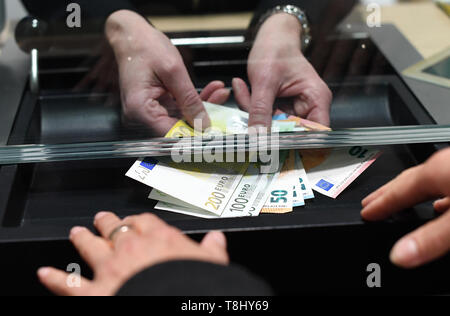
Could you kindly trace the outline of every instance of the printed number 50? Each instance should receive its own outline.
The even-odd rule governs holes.
[[[286,197],[288,194],[288,192],[284,190],[278,190],[272,192],[271,203],[279,203],[281,202],[286,203],[288,202]]]

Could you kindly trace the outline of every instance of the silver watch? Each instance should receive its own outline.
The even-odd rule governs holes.
[[[286,13],[295,16],[299,21],[301,25],[302,29],[302,34],[301,38],[302,44],[302,49],[303,53],[310,45],[312,39],[310,29],[310,25],[307,17],[304,11],[300,8],[294,5],[281,5],[283,6],[278,6],[268,11],[262,15],[258,22],[257,26],[255,30],[255,36],[265,21],[272,16],[279,13]]]

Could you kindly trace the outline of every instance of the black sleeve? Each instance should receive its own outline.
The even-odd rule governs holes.
[[[117,294],[119,296],[270,296],[274,294],[268,285],[242,268],[234,265],[226,266],[222,266],[209,263],[193,261],[174,261],[161,264],[150,268],[138,274],[130,280],[121,288]]]
[[[82,33],[101,33],[103,30],[104,24],[109,15],[116,11],[124,9],[135,11],[137,11],[130,0],[110,0],[106,1],[84,0],[79,0],[75,2],[80,5],[82,20],[82,29],[70,29],[64,26],[68,15],[67,6],[74,1],[72,0],[21,0],[30,15],[37,17],[47,22],[51,29],[51,34]]]

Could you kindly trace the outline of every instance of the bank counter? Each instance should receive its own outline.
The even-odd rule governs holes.
[[[86,226],[92,229],[93,216],[100,210],[110,210],[122,217],[150,211],[198,240],[209,230],[222,230],[227,234],[231,259],[263,277],[281,294],[441,294],[450,292],[448,268],[450,261],[448,256],[417,270],[407,271],[394,267],[389,261],[389,251],[397,239],[436,216],[431,203],[425,203],[380,223],[365,223],[360,216],[362,199],[406,169],[421,163],[447,144],[417,144],[380,147],[383,155],[335,200],[316,193],[316,199],[286,215],[263,215],[253,218],[207,220],[155,210],[155,201],[146,199],[151,189],[126,177],[125,173],[138,157],[7,164],[0,166],[0,294],[43,294],[47,292],[38,284],[35,272],[38,267],[50,265],[65,269],[68,264],[83,263],[68,241],[68,233],[73,226]],[[87,38],[82,46],[63,38],[60,46],[41,48],[37,56],[19,49],[25,38],[46,41],[45,34],[30,33],[29,20],[11,26],[0,56],[1,90],[0,98],[3,145],[98,143],[123,140],[133,141],[152,137],[144,128],[131,125],[123,119],[120,101],[108,92],[93,92],[91,86],[73,90],[99,60],[99,52],[84,51],[85,47],[99,40]],[[348,22],[327,35],[323,53],[331,71],[326,72],[323,64],[319,71],[333,92],[334,98],[331,110],[331,128],[343,128],[443,124],[436,116],[433,104],[448,104],[450,90],[403,77],[402,71],[423,58],[394,25],[385,24],[378,28],[370,28],[362,23]],[[231,29],[174,31],[167,33],[182,53],[195,86],[200,89],[211,80],[223,80],[229,86],[233,77],[247,78],[246,65],[251,42],[246,39],[246,29]],[[367,287],[368,267],[372,263],[380,264],[382,274],[382,287],[375,289]],[[317,52],[312,48],[305,54],[312,60]],[[90,271],[86,265],[82,264],[83,274],[89,277]],[[232,107],[235,102],[232,96],[227,105]],[[37,72],[29,74],[33,65],[37,67]]]

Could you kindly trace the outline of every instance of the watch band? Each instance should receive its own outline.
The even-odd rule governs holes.
[[[301,43],[302,41],[302,49],[303,53],[308,48],[311,42],[312,38],[310,30],[310,24],[305,12],[300,8],[294,5],[281,5],[269,10],[264,14],[260,18],[254,32],[254,37],[255,39],[259,30],[266,20],[272,16],[279,13],[286,13],[295,16],[299,21],[302,28]]]

